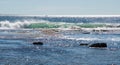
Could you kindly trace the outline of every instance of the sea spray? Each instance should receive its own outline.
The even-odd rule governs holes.
[[[20,28],[24,28],[29,25],[33,23],[36,24],[34,23],[38,23],[38,21],[33,21],[35,20],[27,21],[29,20],[26,20],[22,21],[17,21],[13,22],[7,21],[0,21],[0,28],[8,28],[13,29]],[[39,21],[40,22],[45,22],[43,21]]]
[[[96,23],[95,24],[89,23],[72,23],[58,22],[53,22],[41,20],[40,21],[36,20],[25,20],[23,21],[17,21],[13,22],[7,21],[0,21],[0,27],[1,29],[4,28],[2,29],[7,28],[13,29],[22,28],[92,28],[103,27],[107,27],[111,25],[109,24],[108,26],[106,22],[106,24]]]

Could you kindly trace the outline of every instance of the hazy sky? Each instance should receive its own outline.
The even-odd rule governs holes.
[[[19,14],[23,15],[21,14],[30,15],[120,15],[120,0],[0,0],[0,14]]]

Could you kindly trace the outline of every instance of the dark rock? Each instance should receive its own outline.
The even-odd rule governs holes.
[[[107,44],[105,43],[97,43],[89,45],[89,47],[99,48],[103,48],[107,47]]]
[[[43,45],[43,42],[33,42],[34,45]]]
[[[81,32],[84,34],[90,34],[90,32]]]
[[[80,46],[88,46],[90,44],[85,43],[81,43]]]

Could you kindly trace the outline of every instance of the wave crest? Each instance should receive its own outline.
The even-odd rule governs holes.
[[[37,21],[32,21],[34,20],[28,21],[29,20],[26,20],[22,21],[18,21],[14,22],[6,21],[0,21],[0,28],[5,29],[13,29],[20,28],[24,28],[29,25],[33,23],[37,23]]]
[[[73,23],[59,22],[53,22],[42,20],[25,20],[21,21],[19,20],[14,22],[8,21],[0,21],[0,29],[13,29],[26,28],[30,28],[28,29],[35,28],[63,28],[74,29],[87,28],[91,28],[106,27],[120,27],[120,25],[116,24],[113,25],[108,23],[103,23],[105,24],[101,23]]]

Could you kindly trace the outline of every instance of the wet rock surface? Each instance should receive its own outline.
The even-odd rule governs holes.
[[[33,45],[43,45],[43,42],[33,42]]]
[[[88,46],[90,44],[86,43],[80,43],[80,46]]]
[[[95,43],[88,46],[90,47],[99,48],[103,48],[107,47],[107,44],[105,43]]]

